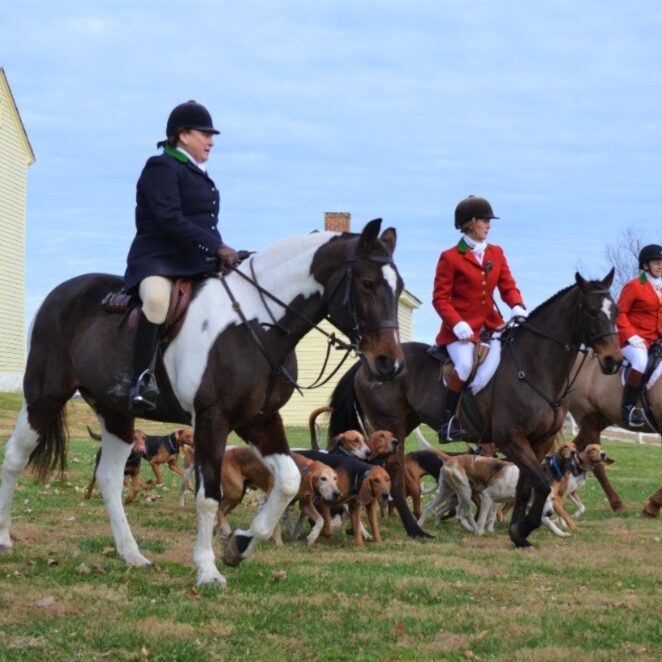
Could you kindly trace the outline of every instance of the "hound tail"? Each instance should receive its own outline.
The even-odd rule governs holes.
[[[420,430],[420,425],[414,429],[417,439],[422,446],[426,449],[432,452],[446,462],[451,456],[440,450],[431,445]]]
[[[328,406],[323,406],[312,411],[309,416],[309,428],[311,447],[314,451],[319,451],[319,437],[316,425],[316,420],[319,415],[329,412],[333,412],[332,408]]]

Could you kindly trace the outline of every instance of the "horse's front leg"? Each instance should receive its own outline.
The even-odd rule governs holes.
[[[601,432],[610,422],[597,412],[596,413],[587,415],[582,419],[578,433],[574,441],[576,447],[579,452],[583,451],[588,444],[595,443],[600,443],[600,438]],[[612,511],[616,513],[622,513],[626,512],[626,508],[621,497],[611,484],[607,476],[604,465],[598,464],[594,470],[594,474],[606,495]]]
[[[249,529],[245,530],[237,529],[225,545],[223,557],[224,562],[229,565],[237,565],[243,560],[252,555],[258,542],[272,538],[275,528],[288,505],[298,493],[300,482],[300,472],[291,456],[280,414],[269,416],[259,416],[252,419],[252,423],[237,430],[241,437],[250,443],[256,454],[273,476],[273,486],[263,507],[252,521]]]
[[[131,419],[113,419],[109,416],[106,420],[100,413],[98,417],[102,432],[102,446],[101,456],[96,473],[96,478],[110,522],[117,552],[129,566],[147,566],[152,563],[145,557],[141,553],[131,531],[126,515],[122,498],[124,483],[124,468],[133,446],[123,439],[131,440],[133,435],[133,425]],[[108,426],[112,426],[113,432],[109,431]]]
[[[410,510],[406,498],[406,484],[404,466],[405,444],[406,430],[403,428],[394,428],[392,431],[395,438],[402,441],[398,445],[397,452],[389,456],[386,462],[385,466],[391,478],[391,493],[394,504],[399,514],[404,527],[409,537],[416,538],[431,538],[433,537],[422,529]]]
[[[519,468],[520,474],[516,490],[516,497],[511,522],[509,526],[509,535],[516,547],[524,548],[532,546],[527,539],[531,532],[540,526],[544,506],[550,491],[550,480],[543,470],[526,437],[521,435],[520,443],[501,448],[507,455]],[[527,506],[533,491],[533,501],[527,513]]]
[[[213,533],[221,498],[221,481],[222,461],[230,426],[218,407],[212,405],[196,415],[194,430],[196,490],[197,533],[193,561],[197,568],[197,585],[209,584],[224,588],[227,584],[225,577],[219,572],[216,566],[213,548]]]

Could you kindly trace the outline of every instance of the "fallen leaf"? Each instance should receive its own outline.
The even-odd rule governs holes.
[[[53,558],[49,558],[47,561],[47,566],[59,565],[57,560]]]
[[[272,580],[275,581],[283,581],[287,578],[287,574],[285,570],[277,570],[273,572],[272,576]]]
[[[407,630],[405,625],[401,622],[397,620],[395,627],[395,635],[399,638],[405,635]]]
[[[32,605],[37,607],[44,608],[51,606],[55,603],[55,598],[52,596],[47,596],[32,603]]]

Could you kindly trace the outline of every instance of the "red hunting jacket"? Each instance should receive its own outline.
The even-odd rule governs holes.
[[[433,294],[433,304],[442,320],[441,329],[435,340],[438,345],[445,345],[458,340],[452,330],[457,323],[463,320],[468,323],[474,332],[473,340],[477,343],[481,328],[496,329],[505,323],[496,308],[492,297],[494,290],[498,288],[502,300],[511,307],[518,305],[523,306],[523,300],[508,266],[503,250],[499,246],[488,244],[484,254],[483,265],[479,263],[468,246],[462,238],[457,245],[441,253],[436,270]]]
[[[647,348],[656,340],[662,336],[662,303],[655,290],[648,281],[646,274],[642,273],[640,277],[629,281],[622,290],[618,300],[618,314],[616,320],[619,336],[619,340],[622,347],[628,344],[628,338],[634,335],[640,336],[646,343]]]

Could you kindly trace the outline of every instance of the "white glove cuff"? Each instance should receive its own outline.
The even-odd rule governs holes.
[[[528,315],[528,311],[524,308],[518,304],[511,309],[511,318],[514,317],[521,317],[526,318]]]
[[[467,340],[473,336],[473,332],[471,328],[466,321],[462,320],[456,324],[453,328],[453,332],[456,337],[461,340]]]

